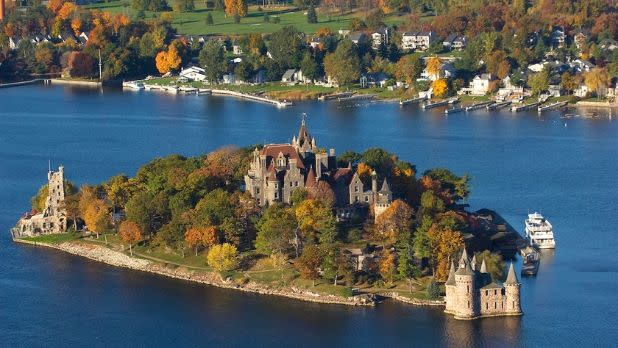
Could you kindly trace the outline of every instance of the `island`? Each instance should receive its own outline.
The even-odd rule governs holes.
[[[488,211],[469,212],[463,202],[469,195],[469,176],[458,176],[444,168],[431,169],[418,176],[416,166],[382,149],[371,148],[362,153],[347,151],[337,156],[335,150],[319,147],[304,119],[291,143],[264,144],[241,148],[227,146],[202,156],[188,158],[176,155],[156,159],[140,168],[134,176],[117,175],[102,184],[77,186],[66,179],[64,167],[48,172],[48,181],[32,199],[32,211],[23,215],[11,231],[14,242],[51,247],[109,264],[222,287],[317,302],[356,305],[374,305],[386,297],[412,304],[442,306],[457,319],[472,319],[491,316],[521,315],[520,287],[512,262],[505,275],[508,243],[496,244],[493,232],[509,235],[490,221],[494,219]]]

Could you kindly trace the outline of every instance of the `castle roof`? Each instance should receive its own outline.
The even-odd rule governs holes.
[[[460,266],[463,262],[464,263],[466,264],[470,262],[469,261],[466,249],[464,246],[463,251],[459,262]]]
[[[475,274],[475,273],[470,267],[468,263],[466,263],[465,267],[461,268],[458,269],[455,273],[455,275],[472,276],[476,275]]]
[[[446,285],[454,285],[456,284],[455,279],[455,267],[453,262],[451,262],[451,265],[448,278],[445,284]]]
[[[487,273],[487,269],[485,259],[483,259],[480,270],[481,273]]]
[[[317,187],[317,183],[316,176],[315,172],[312,166],[311,166],[307,175],[305,186],[307,188],[315,188]]]
[[[516,275],[514,269],[513,263],[511,261],[507,277],[505,284],[518,284],[518,280]]]
[[[310,145],[312,142],[312,138],[309,133],[306,126],[304,118],[301,123],[301,126],[299,131],[298,142],[299,147],[302,147],[307,141]]]
[[[492,282],[482,287],[481,289],[499,289],[503,288],[503,286],[493,281]]]
[[[269,157],[273,158],[277,157],[280,153],[289,159],[297,159],[297,168],[304,168],[304,164],[295,148],[291,145],[287,144],[269,144],[264,147],[260,152],[260,154]]]
[[[473,257],[471,261],[471,267],[473,271],[476,271],[476,257],[474,254]]]
[[[382,188],[381,188],[380,192],[382,192],[386,193],[391,192],[391,191],[386,178],[385,178],[383,182]]]

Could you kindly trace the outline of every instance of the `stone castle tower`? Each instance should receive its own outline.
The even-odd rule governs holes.
[[[65,202],[64,171],[64,167],[61,165],[57,171],[48,170],[48,194],[43,211],[36,214],[26,214],[19,220],[16,226],[12,231],[13,237],[17,237],[32,236],[42,234],[61,233],[66,231],[67,227],[67,220]]]
[[[479,271],[476,270],[476,259],[469,260],[465,248],[457,266],[457,270],[452,262],[448,279],[445,284],[446,294],[445,299],[446,305],[445,312],[453,314],[455,318],[464,320],[495,316],[513,316],[522,315],[520,300],[520,285],[511,262],[507,278],[503,284],[499,284],[492,280],[486,268],[484,259]]]

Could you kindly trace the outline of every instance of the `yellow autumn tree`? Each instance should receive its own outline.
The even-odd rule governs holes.
[[[442,79],[436,79],[432,84],[433,93],[436,97],[440,98],[445,97],[448,91],[448,86],[446,80]]]
[[[173,45],[169,45],[167,51],[162,51],[158,53],[155,59],[157,69],[161,74],[165,74],[171,71],[177,70],[180,66],[182,62],[179,54],[177,48]]]
[[[59,10],[57,15],[59,19],[65,20],[69,19],[77,9],[76,5],[72,2],[65,2]]]
[[[357,169],[357,173],[362,181],[364,182],[368,181],[372,174],[373,170],[370,166],[363,162],[362,162],[358,164]]]
[[[379,263],[379,268],[380,274],[384,280],[391,284],[393,283],[396,269],[395,262],[395,256],[393,252],[385,248],[382,253]]]
[[[588,89],[592,91],[592,90],[596,91],[598,97],[602,97],[599,95],[601,89],[608,86],[610,78],[608,73],[606,69],[597,67],[584,74],[584,82]]]
[[[432,76],[436,79],[440,77],[440,73],[442,65],[440,58],[436,57],[430,57],[427,61],[426,65],[427,73],[430,75],[428,76]]]
[[[231,16],[237,15],[241,17],[245,17],[247,14],[248,7],[247,6],[247,1],[245,0],[224,0],[225,9],[226,15]]]
[[[219,272],[226,272],[234,270],[238,267],[238,262],[237,251],[236,247],[227,243],[223,243],[225,244],[216,245],[211,248],[208,253],[207,256],[208,265],[214,269]]]
[[[83,23],[82,23],[81,19],[77,18],[75,18],[71,20],[71,28],[76,36],[80,35]]]
[[[409,205],[401,200],[395,200],[384,212],[377,217],[376,222],[376,230],[378,239],[384,240],[391,244],[396,242],[401,235],[409,231],[411,227],[413,210]]]
[[[435,278],[439,281],[445,281],[448,274],[448,260],[464,247],[463,235],[458,231],[454,231],[449,228],[442,227],[437,224],[433,224],[429,230],[427,235],[429,240],[432,258],[435,270]]]
[[[109,225],[109,208],[102,199],[93,199],[87,206],[83,215],[84,220],[89,230],[96,233],[97,239],[100,233],[107,229]]]
[[[119,235],[122,240],[129,245],[130,253],[132,257],[132,245],[140,241],[142,237],[142,234],[139,226],[135,222],[131,221],[123,221],[119,228]]]

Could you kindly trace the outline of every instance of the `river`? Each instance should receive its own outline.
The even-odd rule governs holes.
[[[615,299],[618,287],[617,227],[618,223],[618,122],[607,119],[561,119],[556,111],[545,114],[478,111],[445,116],[441,108],[423,112],[419,107],[384,103],[343,106],[336,102],[301,103],[281,110],[268,105],[221,97],[191,96],[47,86],[0,89],[0,299],[0,346],[181,346],[412,346],[611,346],[618,342],[618,305]],[[371,309],[315,304],[213,288],[110,267],[52,250],[12,244],[8,231],[45,179],[49,159],[54,167],[64,163],[67,178],[78,183],[96,183],[120,172],[133,175],[138,167],[155,157],[178,153],[189,156],[204,153],[226,144],[244,145],[289,141],[298,129],[301,113],[307,113],[307,124],[319,147],[361,151],[378,145],[417,165],[419,171],[442,166],[472,177],[470,205],[474,209],[492,207],[522,233],[526,212],[538,209],[552,221],[558,243],[555,252],[544,253],[538,277],[521,279],[523,318],[488,318],[471,322],[457,321],[434,309],[387,302]]]

